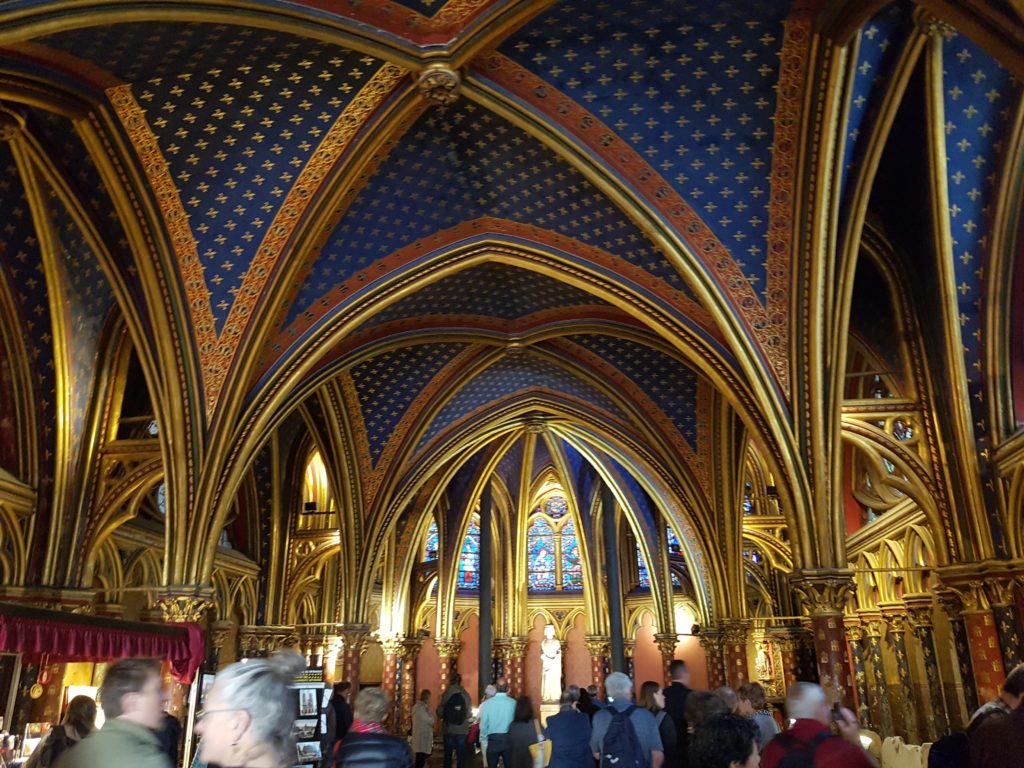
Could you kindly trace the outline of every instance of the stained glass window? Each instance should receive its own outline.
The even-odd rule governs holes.
[[[430,526],[426,537],[423,560],[426,561],[436,560],[438,558],[439,544],[439,536],[437,522],[433,521]]]
[[[549,497],[544,503],[543,510],[546,514],[556,519],[564,516],[567,512],[567,502],[564,496],[554,495]]]
[[[166,516],[166,487],[164,483],[162,483],[157,487],[156,494],[156,503],[158,510],[161,515]]]
[[[681,554],[681,545],[674,531],[671,526],[667,526],[667,544],[670,554],[676,555]]]
[[[651,584],[647,567],[639,547],[637,547],[636,553],[639,576],[639,586],[642,588],[650,588]]]
[[[753,513],[753,505],[751,483],[745,483],[743,499],[743,512],[745,515],[749,515]]]
[[[562,527],[560,532],[561,578],[562,589],[570,591],[583,589],[582,570],[579,545],[573,521],[569,519]]]
[[[542,517],[537,517],[529,528],[528,535],[528,588],[532,590],[554,590],[556,586],[555,551],[555,536],[550,524]]]
[[[474,517],[469,525],[460,554],[457,588],[462,589],[479,589],[479,564],[480,532],[478,520]]]

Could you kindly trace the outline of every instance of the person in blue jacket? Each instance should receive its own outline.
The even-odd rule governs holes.
[[[593,756],[590,750],[591,726],[590,718],[582,712],[578,711],[579,689],[574,686],[561,694],[560,701],[560,711],[548,718],[544,733],[549,743],[545,746],[552,751],[548,768],[576,768],[593,765]]]

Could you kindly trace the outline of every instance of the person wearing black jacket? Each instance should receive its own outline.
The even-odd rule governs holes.
[[[331,765],[340,768],[413,768],[413,754],[406,740],[387,734],[383,724],[391,705],[386,693],[381,688],[365,688],[360,691],[356,698],[354,710],[354,721],[350,730],[337,747]]]
[[[689,739],[688,726],[685,715],[685,707],[687,698],[692,691],[689,687],[690,675],[684,660],[673,660],[669,665],[670,685],[664,688],[665,710],[674,723],[677,736],[677,752],[678,758],[675,765],[666,764],[666,768],[689,768],[688,752],[689,748]]]

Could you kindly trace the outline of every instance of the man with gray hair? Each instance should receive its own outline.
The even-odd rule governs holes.
[[[601,766],[616,764],[622,768],[633,768],[638,765],[661,768],[664,755],[657,722],[653,714],[645,709],[636,707],[632,702],[633,684],[628,676],[620,672],[614,672],[606,678],[605,685],[608,702],[607,708],[594,713],[592,734],[590,744],[591,750]]]
[[[819,684],[798,681],[788,689],[786,701],[786,715],[794,722],[790,730],[773,738],[765,747],[761,763],[762,768],[779,768],[782,763],[806,766],[810,768],[878,768],[877,764],[864,749],[859,738],[859,725],[853,713],[847,708],[830,708],[825,692]],[[840,735],[834,735],[829,727],[833,721]]]

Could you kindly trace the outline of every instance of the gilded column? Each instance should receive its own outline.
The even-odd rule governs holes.
[[[495,673],[494,678],[507,677],[506,652],[507,638],[498,638],[493,641],[493,646]]]
[[[908,617],[912,632],[919,642],[926,675],[929,706],[925,708],[923,739],[933,742],[948,732],[948,718],[942,687],[936,653],[931,595],[913,595],[904,597],[904,601],[907,606]]]
[[[585,641],[591,658],[591,676],[593,684],[597,685],[602,699],[605,697],[604,682],[608,672],[608,668],[610,648],[610,639],[602,636],[586,636]]]
[[[417,689],[416,668],[418,656],[422,647],[422,641],[418,639],[407,639],[402,642],[402,648],[400,659],[402,674],[400,690],[399,719],[401,726],[400,735],[405,735],[411,733],[411,711],[417,700],[418,693]]]
[[[850,671],[850,664],[844,628],[843,611],[853,591],[852,577],[843,573],[810,573],[791,580],[791,586],[802,597],[804,606],[809,610],[815,655],[820,683],[829,695],[830,701],[838,701],[852,709],[854,705]]]
[[[676,635],[672,634],[654,634],[654,640],[659,650],[663,661],[663,676],[665,685],[669,684],[668,667],[674,658],[675,648],[678,641]]]
[[[714,690],[727,684],[726,681],[723,638],[719,632],[704,630],[699,636],[699,642],[705,652],[708,675],[708,686],[710,690]]]
[[[864,634],[866,654],[865,658],[868,681],[871,720],[880,734],[885,736],[894,734],[893,721],[882,650],[883,621],[880,613],[876,612],[863,611],[859,613]]]
[[[1024,661],[1022,654],[1021,639],[1015,609],[1015,596],[1016,576],[1007,578],[993,578],[986,580],[986,587],[1003,658],[1004,670],[1009,671]]]
[[[908,743],[920,743],[920,734],[915,697],[910,675],[905,636],[907,627],[907,618],[905,609],[901,603],[893,605],[880,605],[886,626],[886,636],[896,661],[900,691],[899,700],[901,705],[898,710],[903,724],[903,736]]]
[[[381,638],[380,643],[382,648],[384,661],[381,687],[395,705],[389,714],[394,713],[394,720],[391,724],[393,730],[398,730],[394,727],[400,722],[400,709],[398,702],[401,658],[404,650],[403,637],[397,636],[393,637]]]
[[[877,725],[872,725],[869,703],[869,691],[862,642],[866,634],[859,618],[846,617],[845,627],[851,655],[857,706],[855,710],[860,721],[877,729]]]
[[[963,615],[963,606],[959,594],[953,589],[944,588],[936,590],[941,607],[947,616],[951,628],[961,688],[958,690],[954,687],[949,698],[950,701],[964,701],[965,710],[953,706],[948,713],[951,720],[955,720],[958,727],[966,726],[967,718],[980,706],[975,680],[967,632]]]
[[[748,656],[747,651],[748,626],[746,621],[729,621],[722,624],[723,658],[726,684],[734,689],[749,682]]]
[[[773,644],[779,653],[783,686],[786,691],[800,679],[799,674],[800,665],[798,654],[801,643],[800,637],[790,630],[783,631],[777,630],[772,633]]]
[[[340,649],[337,662],[340,669],[338,681],[348,681],[351,686],[350,698],[353,702],[355,696],[359,689],[359,681],[361,657],[365,649],[369,634],[369,627],[365,625],[351,625],[338,627],[338,635],[340,643]]]
[[[438,638],[435,642],[435,646],[437,650],[439,659],[439,690],[443,692],[447,688],[451,681],[452,673],[456,671],[457,662],[461,646],[461,641],[454,639],[446,639]]]
[[[512,695],[516,696],[525,694],[525,656],[528,646],[527,637],[511,637],[505,645],[505,659],[506,677],[510,685]]]
[[[959,588],[964,607],[963,613],[975,683],[979,700],[985,702],[994,699],[1005,681],[1006,673],[1003,661],[998,632],[992,610],[989,605],[982,581],[971,581],[965,587]]]

